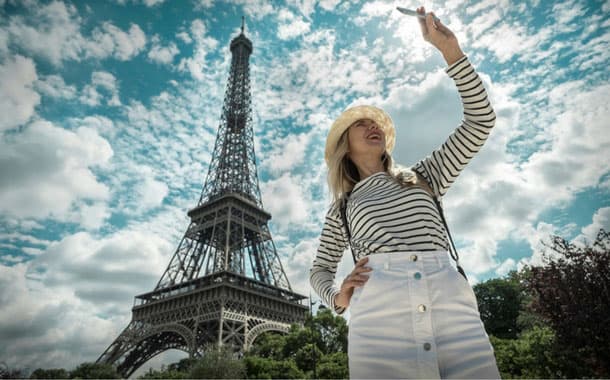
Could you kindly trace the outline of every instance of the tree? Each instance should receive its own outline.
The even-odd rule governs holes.
[[[325,346],[322,340],[321,333],[313,327],[312,317],[308,316],[303,327],[296,325],[291,326],[289,333],[285,337],[285,344],[283,347],[281,358],[295,358],[298,351],[308,344],[313,344],[321,351]]]
[[[65,379],[69,377],[68,371],[62,368],[60,369],[46,369],[38,368],[30,375],[30,379]]]
[[[496,359],[502,378],[558,378],[562,376],[553,354],[555,342],[555,335],[552,329],[548,327],[535,327],[520,335],[518,339],[506,339],[490,336],[490,341],[494,348]]]
[[[294,360],[298,368],[303,371],[310,371],[313,373],[315,365],[317,371],[318,363],[323,356],[324,355],[320,349],[316,345],[312,343],[307,343],[296,352]]]
[[[268,331],[258,335],[249,351],[250,355],[256,355],[265,358],[280,360],[284,358],[283,352],[286,344],[286,337],[284,333],[273,331]],[[296,331],[296,324],[291,331]]]
[[[160,370],[154,370],[151,368],[144,374],[139,377],[139,379],[184,379],[189,378],[189,371],[182,371],[174,369],[171,369],[162,365]],[[172,363],[173,365],[178,363]]]
[[[256,356],[247,355],[243,358],[247,373],[247,378],[252,379],[301,379],[305,378],[305,374],[295,364],[294,360],[290,359],[279,360],[263,358]]]
[[[210,344],[203,348],[205,349],[201,359],[197,360],[190,370],[189,375],[190,378],[220,379],[229,378],[229,379],[242,378],[246,377],[246,368],[242,360],[238,359],[230,345],[223,345],[219,347],[215,344]]]
[[[543,244],[554,252],[552,256],[546,252],[542,253],[545,265],[530,268],[531,274],[527,285],[534,296],[531,308],[545,319],[555,331],[558,345],[568,348],[570,352],[577,353],[595,377],[610,377],[610,371],[610,316],[610,234],[602,229],[598,233],[594,244],[585,243],[583,247],[575,245],[558,236],[553,236],[551,245]],[[569,372],[567,377],[579,377],[583,373]],[[565,371],[576,371],[573,366]]]
[[[321,359],[317,368],[317,377],[321,379],[349,379],[348,360],[347,353],[343,352],[336,352],[330,354],[324,355]]]
[[[306,328],[307,326],[307,322],[311,322],[311,327],[318,332],[320,341],[318,347],[326,354],[338,352],[347,352],[347,345],[348,327],[344,318],[340,316],[335,316],[330,309],[324,308],[320,308],[315,317],[316,318],[306,320]]]
[[[97,363],[85,362],[76,367],[73,371],[70,372],[70,378],[89,379],[117,379],[121,378],[121,377],[113,366],[109,364],[103,364]]]
[[[506,278],[493,278],[482,283],[476,284],[473,288],[477,298],[480,315],[488,334],[501,338],[512,339],[516,338],[520,330],[517,322],[520,312],[523,299],[521,287],[517,277],[514,273]]]
[[[25,376],[25,371],[21,369],[11,368],[5,363],[4,362],[0,362],[0,379],[9,379],[24,378]]]

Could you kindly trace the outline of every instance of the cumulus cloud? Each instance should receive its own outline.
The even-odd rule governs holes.
[[[0,144],[4,147],[0,152],[0,209],[3,214],[23,218],[43,218],[50,217],[65,221],[75,218],[73,207],[82,200],[99,201],[108,200],[110,189],[96,178],[91,168],[107,164],[113,152],[108,142],[91,129],[83,127],[71,132],[42,120],[29,124],[21,133],[0,137]]]
[[[282,9],[278,16],[279,23],[278,28],[278,38],[286,40],[302,35],[310,30],[310,24],[302,19],[294,15],[293,13],[286,9]]]
[[[240,6],[245,14],[249,16],[254,18],[255,20],[259,20],[270,14],[275,12],[275,8],[273,7],[273,3],[263,0],[230,0],[230,3]],[[204,4],[207,1],[211,4],[211,0],[204,0],[203,0]]]
[[[340,2],[340,0],[320,0],[318,3],[319,6],[326,11],[332,11]]]
[[[289,170],[301,164],[304,158],[306,150],[312,137],[312,133],[303,133],[298,135],[290,135],[270,141],[271,151],[265,154],[265,157],[263,161],[263,168],[267,168],[273,173],[277,173]]]
[[[172,63],[174,58],[179,52],[179,50],[174,42],[170,42],[169,45],[165,46],[161,45],[160,37],[156,34],[152,39],[152,45],[148,53],[148,58],[152,61],[160,64],[164,64],[168,65]]]
[[[87,55],[96,58],[103,58],[112,56],[119,60],[125,61],[131,59],[142,51],[146,44],[146,36],[140,27],[136,24],[131,24],[127,33],[109,22],[104,22],[102,26],[97,28],[93,31],[91,40],[87,42]]]
[[[586,226],[581,229],[581,234],[574,238],[575,242],[582,246],[586,244],[591,245],[595,240],[600,229],[604,229],[606,232],[610,232],[610,207],[602,207],[596,211],[592,218],[592,223]]]
[[[143,3],[148,7],[152,7],[157,6],[163,3],[166,0],[143,0]]]
[[[325,113],[336,110],[348,99],[363,94],[377,95],[381,89],[381,80],[376,62],[370,57],[356,50],[346,50],[337,48],[336,35],[332,30],[321,30],[312,33],[304,38],[305,42],[302,47],[291,52],[287,59],[282,56],[276,56],[266,63],[267,71],[253,73],[256,85],[253,97],[253,102],[261,119],[276,120],[287,118],[295,118],[298,126],[304,125],[304,120],[310,112]]]
[[[264,205],[266,210],[272,214],[277,221],[277,225],[298,224],[307,222],[309,215],[307,211],[305,194],[298,178],[291,177],[287,172],[276,179],[261,183],[261,191]]]
[[[60,75],[47,75],[37,80],[35,84],[35,88],[43,95],[48,96],[52,98],[63,99],[73,99],[76,95],[77,91],[75,85],[67,85],[64,80]]]
[[[516,263],[514,259],[510,258],[508,258],[500,265],[496,268],[495,273],[500,276],[504,276],[516,268]]]
[[[0,355],[7,364],[19,363],[20,367],[38,368],[73,367],[85,361],[94,361],[128,323],[133,296],[153,289],[165,266],[171,246],[157,235],[126,230],[104,238],[98,238],[86,233],[78,233],[51,244],[38,256],[29,262],[10,266],[0,265],[0,300],[3,306],[0,310],[0,340],[13,343],[0,345]]]
[[[218,41],[207,35],[207,29],[204,22],[198,18],[192,21],[190,29],[191,34],[190,37],[195,42],[194,52],[192,57],[182,58],[178,64],[178,68],[180,71],[189,72],[193,78],[202,81],[205,77],[204,73],[208,65],[206,58],[209,52],[216,48]]]
[[[58,1],[54,1],[44,5],[34,2],[30,2],[28,8],[28,17],[12,16],[6,29],[11,42],[21,47],[32,54],[46,58],[54,65],[58,65],[64,60],[79,60],[79,56],[82,52],[85,41],[80,31],[80,25],[82,21],[75,6]]]
[[[28,121],[34,113],[34,109],[40,103],[40,95],[32,88],[37,78],[35,64],[31,59],[16,55],[5,61],[0,67],[0,113],[2,116],[0,119],[0,133],[5,130],[17,127]]]
[[[90,106],[100,106],[104,95],[102,94],[106,92],[108,98],[106,101],[106,105],[113,106],[120,106],[121,102],[119,98],[119,90],[116,78],[113,74],[107,72],[97,71],[93,71],[91,78],[91,83],[85,86],[82,91],[81,95],[79,99],[81,102]],[[102,89],[103,93],[99,92],[98,89]]]
[[[84,58],[93,58],[102,59],[112,56],[119,60],[126,60],[130,59],[142,51],[146,43],[146,36],[139,26],[132,23],[128,31],[124,31],[110,22],[105,22],[100,26],[96,26],[91,33],[91,37],[84,36],[81,31],[83,21],[74,5],[56,1],[46,4],[40,4],[35,1],[31,1],[27,9],[27,17],[16,15],[10,18],[9,22],[3,31],[8,34],[8,44],[13,44],[36,56],[43,57],[57,67],[67,60],[79,61]]]

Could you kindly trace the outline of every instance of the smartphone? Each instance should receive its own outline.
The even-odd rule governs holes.
[[[422,19],[425,20],[426,16],[418,13],[414,10],[407,9],[402,7],[397,7],[397,10],[404,14],[414,16]],[[438,17],[434,16],[433,17],[435,21],[440,21],[440,19]]]

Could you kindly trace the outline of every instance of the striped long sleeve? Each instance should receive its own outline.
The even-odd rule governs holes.
[[[387,172],[378,172],[364,179],[354,186],[347,205],[346,213],[351,233],[351,246],[358,260],[365,255],[383,252],[425,251],[448,249],[449,245],[441,218],[432,199],[426,191],[418,187],[403,187],[394,182]],[[462,100],[464,116],[462,122],[450,135],[442,145],[411,167],[427,179],[439,200],[447,191],[467,164],[482,147],[495,123],[495,114],[488,100],[486,91],[480,78],[465,55],[444,70],[454,80]],[[338,314],[344,314],[345,308],[335,306],[334,297],[340,291],[334,284],[337,266],[349,244],[338,205],[333,203],[327,213],[321,235],[319,247],[310,272],[310,284],[325,304]]]
[[[417,171],[428,180],[438,198],[442,197],[447,191],[467,164],[482,147],[495,123],[496,118],[495,113],[488,99],[486,90],[479,76],[465,54],[464,56],[444,70],[453,79],[458,89],[463,106],[463,120],[461,124],[438,149],[434,150],[431,155],[413,165],[413,169]]]
[[[348,244],[346,232],[343,228],[340,211],[334,204],[328,211],[326,215],[324,225],[321,233],[319,246],[310,273],[310,284],[324,303],[338,314],[343,314],[347,308],[336,306],[334,302],[335,295],[338,294],[340,289],[334,285],[335,276],[337,267]]]

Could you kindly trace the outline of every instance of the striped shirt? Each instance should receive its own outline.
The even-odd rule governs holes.
[[[421,187],[401,187],[387,172],[378,172],[358,182],[353,188],[346,207],[346,214],[351,234],[351,245],[357,260],[369,254],[405,251],[420,251],[449,250],[447,235],[436,205],[429,193]],[[445,142],[430,155],[414,164],[410,169],[416,171],[426,179],[442,206],[442,198],[464,168],[483,145],[495,123],[495,114],[481,80],[466,55],[445,69],[446,73],[454,80],[462,100],[464,117],[462,122],[450,135]],[[340,291],[334,284],[337,266],[344,252],[349,246],[338,204],[333,204],[327,212],[316,256],[310,271],[310,284],[322,301],[338,314],[342,314],[347,308],[335,306],[334,297]]]

